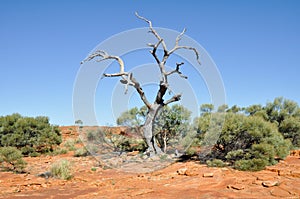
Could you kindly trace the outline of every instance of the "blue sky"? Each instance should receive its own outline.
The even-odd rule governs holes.
[[[223,1],[219,0],[203,1],[144,1],[114,0],[110,1],[82,0],[51,0],[46,1],[32,0],[0,0],[0,93],[0,115],[5,115],[17,112],[23,115],[30,116],[46,115],[50,117],[51,123],[62,125],[69,125],[74,123],[72,108],[72,101],[73,85],[82,60],[86,57],[89,52],[101,42],[113,35],[130,29],[144,27],[146,25],[134,16],[135,11],[152,20],[155,26],[181,31],[185,26],[188,30],[186,34],[194,39],[204,47],[217,65],[223,80],[226,91],[227,103],[231,105],[247,106],[251,104],[264,104],[278,96],[282,96],[300,103],[300,94],[299,90],[300,82],[300,1],[284,0],[245,1],[231,0]],[[104,118],[100,123],[104,124],[113,123],[113,118]],[[207,99],[205,91],[202,99]]]

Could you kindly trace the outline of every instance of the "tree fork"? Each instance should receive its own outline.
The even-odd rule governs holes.
[[[188,46],[180,46],[179,42],[186,30],[185,28],[177,37],[175,42],[175,46],[170,50],[168,50],[165,42],[152,26],[152,22],[144,17],[140,16],[136,11],[135,15],[140,19],[148,23],[150,31],[149,32],[154,35],[158,42],[154,44],[148,44],[152,49],[150,52],[154,58],[160,70],[161,75],[161,79],[154,103],[152,104],[149,102],[139,82],[134,78],[132,73],[125,72],[125,66],[123,60],[118,56],[110,55],[106,52],[102,50],[98,50],[91,54],[84,60],[81,63],[92,60],[96,58],[100,57],[100,59],[95,61],[99,62],[108,59],[113,59],[117,61],[120,67],[120,71],[116,73],[108,74],[103,74],[104,77],[121,77],[120,82],[125,85],[125,93],[126,95],[129,86],[134,87],[140,96],[141,99],[144,103],[148,109],[148,111],[145,122],[141,129],[148,148],[146,152],[149,156],[162,153],[162,149],[158,146],[156,140],[153,130],[154,123],[161,109],[165,106],[169,104],[181,100],[181,94],[176,94],[171,98],[165,102],[163,98],[168,89],[170,90],[168,82],[168,76],[174,74],[178,74],[181,78],[187,79],[187,76],[183,75],[180,70],[180,66],[184,64],[183,62],[179,63],[176,63],[176,68],[170,71],[166,71],[165,64],[169,57],[176,51],[180,49],[184,49],[193,51],[195,53],[197,61],[200,65],[199,54],[196,48]],[[162,46],[164,53],[163,57],[160,60],[157,54],[157,49]]]

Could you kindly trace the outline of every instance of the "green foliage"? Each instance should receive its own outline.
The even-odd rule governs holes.
[[[84,157],[90,155],[89,151],[84,147],[80,148],[79,148],[75,150],[74,155],[76,157]]]
[[[219,159],[214,159],[212,160],[207,160],[206,163],[209,167],[222,167],[226,166],[226,163],[223,161]]]
[[[17,172],[23,172],[25,167],[26,167],[27,163],[22,159],[23,155],[22,155],[21,151],[14,147],[1,147],[0,150],[0,162],[3,168],[4,167],[6,169]]]
[[[134,138],[126,137],[127,136],[112,134],[109,139],[113,146],[115,151],[124,151],[128,152],[135,151],[143,151],[147,148],[146,145],[146,144],[143,139]]]
[[[156,119],[154,128],[154,132],[158,141],[160,145],[164,150],[165,153],[167,148],[167,147],[171,142],[171,140],[180,140],[180,138],[185,137],[188,131],[189,131],[191,111],[180,105],[176,104],[171,107],[167,106],[163,108],[160,114]]]
[[[65,148],[59,148],[61,147],[57,148],[52,152],[50,153],[53,155],[57,155],[64,154],[68,153],[68,150]]]
[[[226,104],[219,106],[217,110],[217,112],[226,112],[228,109],[228,105]]]
[[[198,119],[198,130],[202,135],[202,145],[209,145],[208,141],[212,138],[205,140],[203,138],[206,133],[215,132],[209,136],[219,135],[211,153],[205,158],[215,158],[229,163],[238,169],[245,170],[249,169],[252,170],[262,169],[267,165],[271,165],[276,163],[275,158],[285,158],[288,154],[291,146],[289,141],[284,140],[283,136],[279,133],[276,125],[265,120],[261,117],[252,115],[248,116],[236,113],[228,112],[227,114],[219,113],[204,115]],[[225,122],[221,123],[222,116],[225,116]],[[210,161],[206,163],[212,164]]]
[[[193,130],[189,130],[186,135],[181,141],[181,144],[184,148],[185,154],[189,156],[191,156],[196,155],[198,146],[200,146],[200,140],[201,139],[197,138],[197,132]]]
[[[166,152],[167,146],[173,142],[175,143],[180,137],[184,137],[188,131],[191,113],[190,111],[181,105],[176,104],[170,107],[165,105],[161,111],[155,121],[154,128],[154,133],[162,149]],[[147,113],[147,108],[144,106],[139,109],[135,107],[121,114],[121,115],[117,120],[117,124],[132,127],[137,127],[143,124],[145,120]],[[124,148],[128,151],[129,146],[127,138],[120,144],[117,144],[119,148]],[[138,148],[144,148],[144,141],[142,145]],[[116,140],[112,142],[118,142],[117,139],[113,138]]]
[[[232,106],[231,108],[227,108],[226,112],[237,113],[243,110],[243,108],[241,108],[236,105]]]
[[[244,150],[240,149],[237,150],[229,151],[226,155],[225,157],[228,162],[233,163],[237,160],[239,160],[243,159],[245,155]],[[248,156],[247,158],[249,158]]]
[[[88,130],[86,136],[87,140],[90,142],[94,142],[101,141],[101,138],[104,136],[102,135],[108,134],[104,131],[100,130]]]
[[[120,125],[131,127],[139,126],[142,125],[145,119],[147,113],[147,109],[144,105],[143,107],[139,109],[136,107],[133,108],[129,110],[122,113],[120,117],[117,118],[117,124]]]
[[[22,151],[23,155],[36,155],[36,153],[43,153],[47,152],[52,151],[54,146],[59,145],[62,141],[61,135],[58,127],[49,124],[49,118],[40,116],[35,118],[31,117],[23,117],[19,114],[12,114],[4,117],[0,117],[0,146],[3,147],[12,146],[17,148]]]
[[[279,131],[283,133],[284,138],[289,139],[296,148],[300,147],[300,117],[287,117],[289,118],[284,119],[280,125],[279,127]]]
[[[255,159],[250,159],[244,160],[246,159],[239,160],[234,163],[234,168],[239,170],[246,171],[258,171],[263,169],[268,165],[268,161],[264,159],[259,159],[253,158]]]
[[[75,123],[77,125],[82,126],[83,124],[82,120],[76,120]]]
[[[75,151],[76,150],[75,143],[76,145],[76,141],[73,139],[69,139],[65,141],[64,146],[65,147],[70,151]]]
[[[214,110],[214,105],[212,104],[202,104],[200,107],[201,115],[204,115],[210,113]]]
[[[282,97],[277,97],[279,98],[275,98],[273,102],[269,102],[264,108],[268,116],[268,121],[275,123],[278,125],[280,125],[282,121],[289,117],[299,118],[300,116],[300,109],[297,103],[293,101],[286,99],[285,99]]]
[[[55,163],[51,166],[51,170],[50,170],[53,177],[54,177],[65,180],[70,180],[73,176],[71,170],[71,165],[69,161],[65,160],[60,160],[60,161]]]

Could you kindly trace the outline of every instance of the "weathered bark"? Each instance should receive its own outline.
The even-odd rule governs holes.
[[[171,54],[180,49],[185,49],[193,51],[199,64],[200,64],[198,51],[194,48],[189,46],[180,46],[179,42],[186,30],[185,29],[178,35],[176,39],[175,46],[169,51],[164,41],[152,26],[152,22],[146,18],[142,17],[136,13],[136,16],[140,19],[148,23],[150,31],[148,31],[155,36],[158,41],[154,44],[149,44],[147,45],[153,48],[150,52],[154,58],[160,70],[161,75],[161,79],[159,87],[154,103],[152,104],[148,101],[142,88],[139,82],[134,78],[132,73],[125,72],[123,60],[117,56],[110,55],[104,51],[99,50],[92,54],[82,62],[89,61],[99,56],[101,59],[95,61],[102,61],[108,59],[113,59],[117,61],[120,67],[120,72],[111,74],[103,74],[104,77],[121,77],[120,82],[125,85],[125,94],[127,91],[129,86],[133,86],[139,94],[141,99],[144,103],[148,109],[148,113],[144,124],[142,127],[142,132],[145,140],[148,146],[147,152],[149,155],[153,155],[162,153],[162,150],[157,144],[155,136],[153,132],[154,124],[156,118],[163,107],[169,104],[180,100],[182,94],[176,94],[170,99],[165,102],[163,98],[167,90],[170,90],[168,82],[168,76],[177,73],[181,77],[187,79],[187,76],[183,75],[180,70],[180,66],[185,63],[177,63],[175,69],[171,71],[166,71],[165,66],[167,60]],[[159,46],[162,46],[164,53],[162,58],[160,59],[156,53]],[[162,146],[166,152],[166,137],[164,146]]]
[[[147,148],[146,152],[147,153],[151,156],[155,154],[159,154],[163,152],[162,151],[158,146],[154,135],[153,134],[153,129],[155,118],[156,118],[159,111],[163,106],[159,104],[153,104],[149,110],[148,111],[145,122],[142,128],[144,138],[148,146],[148,150]]]

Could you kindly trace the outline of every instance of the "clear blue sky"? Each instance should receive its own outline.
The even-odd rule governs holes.
[[[188,29],[187,34],[201,44],[208,52],[215,62],[222,76],[226,90],[227,102],[230,106],[236,104],[240,106],[247,106],[251,104],[264,104],[278,96],[282,96],[300,103],[300,36],[300,1],[294,0],[235,1],[231,0],[223,1],[210,0],[204,1],[199,0],[189,1],[160,1],[114,0],[108,1],[80,0],[0,0],[0,7],[0,115],[5,115],[17,112],[26,116],[32,116],[45,115],[50,117],[51,123],[62,125],[74,124],[72,109],[72,98],[73,86],[81,61],[100,42],[117,33],[134,28],[145,27],[144,23],[134,17],[134,11],[138,11],[142,15],[152,20],[155,26],[181,31],[184,26]]]

